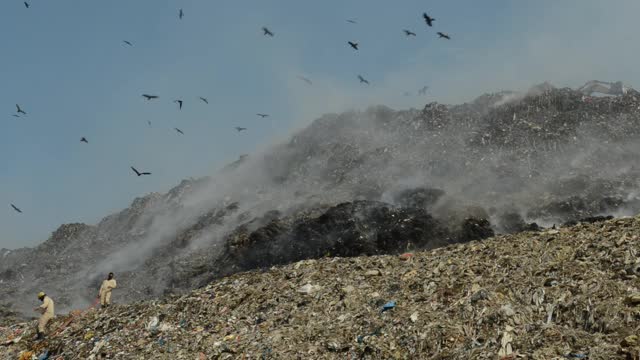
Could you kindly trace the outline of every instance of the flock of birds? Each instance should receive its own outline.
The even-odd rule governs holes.
[[[423,13],[422,16],[425,22],[428,27],[433,27],[433,23],[437,19],[430,17],[427,13]],[[16,113],[11,116],[19,117],[28,115],[19,104],[16,104]],[[150,175],[153,173],[146,171],[140,171],[131,165],[131,169],[137,177]],[[274,37],[275,33],[266,27],[262,27],[263,36]],[[149,94],[141,94],[147,101],[159,99],[159,95]],[[359,44],[354,41],[347,41],[347,44],[355,51],[359,50]],[[441,32],[437,32],[438,37],[443,39],[450,40],[451,38],[448,34]],[[173,102],[177,104],[179,110],[182,110],[184,102],[182,99],[175,99]],[[358,80],[363,84],[370,85],[370,82],[361,75],[357,75]],[[404,34],[409,37],[418,35],[414,32],[407,29],[403,29]],[[419,95],[425,95],[429,87],[425,86],[417,91]],[[299,79],[310,85],[314,83],[309,79],[302,76],[298,76]],[[22,213],[22,210],[13,204],[9,204],[17,213]],[[178,14],[178,18],[183,20],[184,14],[183,9],[179,9]],[[234,128],[237,132],[241,132],[247,130],[247,128],[238,126]],[[123,44],[132,47],[134,46],[132,42],[127,40],[123,40]],[[208,99],[204,97],[199,97],[199,100],[208,105],[209,103]],[[262,113],[255,114],[262,118],[266,118],[270,114]],[[177,127],[173,129],[180,135],[184,135],[183,131]],[[90,144],[86,137],[81,137],[80,142]],[[357,24],[357,21],[353,19],[347,19],[346,21],[353,24]],[[24,0],[24,6],[29,10],[30,4]],[[147,125],[152,126],[149,120]],[[409,95],[407,92],[405,95]]]

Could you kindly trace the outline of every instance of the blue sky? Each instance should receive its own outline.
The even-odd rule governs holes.
[[[454,102],[467,101],[487,90],[520,89],[547,80],[558,86],[576,86],[590,79],[620,80],[638,86],[637,60],[639,48],[633,37],[639,4],[631,0],[608,3],[588,0],[519,2],[507,1],[442,1],[438,2],[369,0],[279,1],[135,0],[101,1],[31,0],[29,10],[19,0],[7,0],[0,3],[0,122],[0,247],[32,246],[45,240],[60,224],[72,222],[97,223],[102,217],[126,207],[134,198],[155,191],[165,192],[184,178],[208,175],[242,154],[255,152],[281,139],[323,113],[383,104],[396,108],[421,107],[429,101]],[[153,176],[136,178],[129,169],[129,165],[153,172]],[[420,17],[424,10],[436,18],[434,28],[427,28]],[[19,103],[29,115],[14,119],[15,103]],[[260,28],[267,25],[275,34],[274,38],[263,37]],[[140,95],[144,93],[158,94],[160,100],[147,102]],[[436,30],[451,34],[451,42],[436,38]],[[415,95],[424,84],[431,87],[425,98]],[[358,73],[371,81],[371,87],[357,83]],[[359,52],[348,48],[347,40],[361,43]],[[402,32],[405,28],[418,33],[416,38],[406,38]],[[299,74],[315,82],[310,86],[296,78]],[[184,99],[184,109],[179,111],[173,99]],[[23,209],[22,215],[11,210],[10,202]],[[250,130],[238,134],[232,127],[245,126]],[[272,114],[264,120],[254,115],[259,112]],[[178,20],[178,8],[184,8],[185,18]],[[198,96],[209,98],[209,106],[199,101]],[[181,128],[186,134],[180,137],[172,128]],[[133,47],[124,46],[123,40],[132,41]],[[357,24],[346,23],[345,19],[356,19]],[[84,135],[90,144],[78,142]]]

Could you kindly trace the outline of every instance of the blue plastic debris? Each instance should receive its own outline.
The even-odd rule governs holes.
[[[565,358],[574,359],[587,359],[588,357],[589,356],[585,354],[575,353],[574,354],[573,352],[566,355],[565,354]]]
[[[395,308],[396,304],[396,302],[394,301],[390,301],[385,304],[384,304],[381,312],[384,312],[391,309]]]

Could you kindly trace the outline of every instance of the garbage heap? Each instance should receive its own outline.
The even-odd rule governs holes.
[[[183,296],[73,313],[58,317],[51,323],[47,340],[33,342],[35,322],[0,328],[0,359],[24,359],[32,356],[51,359],[390,359],[640,359],[640,221],[639,217],[615,219],[535,232],[527,232],[458,244],[423,252],[364,257],[311,259],[262,271],[239,273],[223,278]]]

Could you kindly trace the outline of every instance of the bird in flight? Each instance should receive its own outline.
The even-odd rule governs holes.
[[[429,17],[430,16],[426,13],[423,13],[423,17],[426,23],[429,27],[432,27],[433,21],[434,21],[437,19]]]
[[[421,95],[425,95],[428,88],[428,86],[423,86],[420,90],[419,88],[418,94]]]
[[[129,46],[133,46],[133,45],[130,41],[124,40],[123,39],[123,43]]]
[[[146,100],[158,99],[160,97],[156,95],[152,95],[144,94],[142,96],[146,98]]]
[[[26,115],[26,112],[22,110],[20,106],[17,103],[16,105],[17,113],[20,114]]]
[[[355,20],[351,19],[347,19],[346,21],[353,24],[357,24],[357,22]]]
[[[264,118],[270,116],[267,114],[261,113],[257,113],[256,115],[261,117]]]
[[[200,100],[207,104],[209,104],[208,100],[207,99],[203,97],[199,97]]]
[[[239,132],[246,130],[248,129],[244,127],[235,127],[235,129]]]
[[[273,37],[274,35],[274,33],[270,31],[267,27],[262,27],[263,33],[263,35]]]
[[[28,7],[29,9],[30,5],[29,3],[25,1],[24,4],[27,9]]]
[[[364,83],[368,85],[369,85],[369,81],[368,81],[360,75],[358,75],[358,80],[359,78],[360,83]]]
[[[184,132],[178,128],[174,128],[174,130],[175,130],[180,134],[184,135]]]
[[[88,140],[84,137],[82,137],[80,141],[88,144]]]
[[[358,50],[358,43],[353,43],[355,42],[348,41],[348,43],[353,49]]]
[[[183,8],[179,9],[179,19],[182,19],[184,15],[183,9],[181,9]]]
[[[17,207],[13,204],[10,204],[10,205],[16,212],[21,213],[22,213],[22,210]]]
[[[403,30],[407,37],[408,36],[416,36],[416,33],[413,32],[409,30],[404,29],[406,30]]]
[[[312,85],[313,84],[311,80],[307,78],[302,76],[298,76],[299,79],[305,82],[310,85]]]
[[[440,38],[444,38],[448,40],[450,40],[450,36],[447,34],[441,32],[437,32],[437,33],[439,37]]]
[[[182,109],[183,101],[181,100],[174,100],[174,103],[178,103],[179,104],[179,108],[180,110]]]
[[[138,177],[144,175],[151,175],[151,172],[139,172],[137,169],[132,166],[131,167],[131,168],[135,173]]]

